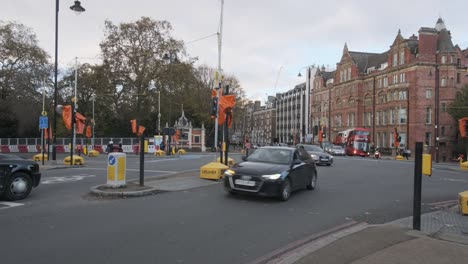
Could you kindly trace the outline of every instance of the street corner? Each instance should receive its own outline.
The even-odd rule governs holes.
[[[131,182],[127,182],[124,186],[116,188],[105,184],[94,186],[90,188],[90,195],[101,198],[113,199],[124,198],[138,197],[154,195],[165,191],[160,190],[148,185],[141,186],[137,183]]]

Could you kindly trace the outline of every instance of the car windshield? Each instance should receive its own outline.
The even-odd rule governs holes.
[[[331,148],[339,150],[344,149],[340,146],[334,146]]]
[[[265,148],[262,148],[258,149],[247,158],[248,161],[259,162],[273,163],[282,164],[289,164],[292,151],[288,149],[275,149]]]
[[[313,145],[299,145],[299,147],[303,147],[306,151],[311,152],[323,152],[323,151],[320,147]]]

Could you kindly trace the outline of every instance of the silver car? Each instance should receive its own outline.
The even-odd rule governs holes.
[[[330,154],[331,154],[335,156],[345,156],[345,150],[344,148],[340,146],[335,145],[333,146],[332,146],[330,150]]]
[[[331,166],[333,162],[333,156],[323,151],[323,149],[318,146],[315,145],[299,144],[297,146],[305,149],[311,156],[314,160],[317,165],[324,165]]]

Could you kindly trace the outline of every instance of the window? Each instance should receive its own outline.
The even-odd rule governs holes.
[[[394,124],[395,117],[394,115],[394,111],[392,108],[390,111],[389,125],[390,123],[391,125]]]
[[[406,81],[406,73],[400,73],[400,83],[405,83]]]
[[[402,51],[400,53],[400,65],[404,64],[405,62],[405,56],[404,58],[405,53],[406,52]]]
[[[425,145],[426,145],[430,146],[431,138],[431,132],[426,132],[425,135]]]
[[[380,112],[376,112],[376,125],[380,125]]]
[[[400,146],[403,147],[407,146],[406,145],[406,133],[404,133],[400,132],[399,135],[400,139],[401,138],[400,142]]]
[[[351,115],[349,112],[347,115],[347,124],[346,122],[347,126],[350,126],[351,121],[350,123]]]
[[[450,63],[453,64],[455,60],[454,56],[452,54]]]
[[[406,100],[407,98],[407,91],[400,91],[399,94],[399,100]]]
[[[392,66],[394,66],[394,67],[398,65],[397,62],[398,64],[398,55],[399,54],[395,53],[393,55],[393,62]]]
[[[393,77],[393,84],[399,83],[398,82],[398,76],[396,73]]]
[[[432,97],[432,89],[426,89],[426,99],[431,99]]]
[[[457,82],[459,85],[460,81],[460,73],[457,73]]]
[[[196,135],[194,137],[194,142],[195,144],[199,144],[200,142],[200,136]]]
[[[446,78],[445,77],[441,79],[441,87],[446,87]]]
[[[351,79],[351,67],[349,67],[348,70],[347,77],[348,75],[347,80],[349,80]]]
[[[442,64],[446,64],[446,56],[445,55],[441,57],[441,62]]]
[[[382,79],[379,79],[378,82],[378,86],[377,84],[378,88],[380,88],[382,87]]]
[[[432,122],[432,109],[431,107],[427,107],[426,109],[425,122],[427,124],[431,124]]]
[[[382,125],[386,125],[387,113],[388,112],[384,111],[382,113]]]
[[[399,109],[399,124],[406,124],[407,118],[407,113],[406,109]]]
[[[384,87],[388,87],[388,77],[384,77],[383,82],[384,84],[383,85]]]
[[[343,71],[340,71],[340,82],[343,82]]]
[[[441,110],[442,112],[446,112],[447,108],[446,110],[446,103],[442,103],[441,106]]]
[[[442,126],[441,129],[441,136],[445,136],[445,126]]]

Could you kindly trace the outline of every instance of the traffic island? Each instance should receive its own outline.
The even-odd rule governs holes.
[[[91,194],[99,197],[114,198],[120,198],[137,197],[153,195],[164,191],[162,191],[150,186],[141,186],[137,183],[131,182],[127,182],[126,185],[118,188],[112,187],[106,184],[91,187],[90,192]]]

